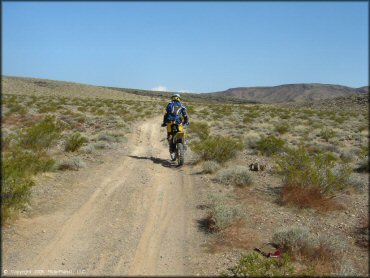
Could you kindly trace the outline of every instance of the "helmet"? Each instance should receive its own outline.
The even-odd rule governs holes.
[[[171,100],[178,101],[182,100],[181,99],[180,95],[179,94],[175,94],[171,96]]]

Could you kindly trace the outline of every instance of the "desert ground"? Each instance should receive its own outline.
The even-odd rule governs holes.
[[[213,102],[209,103],[200,98],[189,101],[183,96],[190,118],[190,126],[186,129],[187,141],[185,164],[181,167],[170,161],[165,129],[160,127],[167,98],[156,95],[137,94],[89,85],[39,79],[2,77],[2,275],[102,275],[113,276],[144,275],[171,275],[202,276],[209,275],[246,276],[317,275],[368,276],[369,183],[368,152],[368,94],[362,94],[322,101],[258,104]],[[274,259],[265,254],[281,250],[281,255]]]

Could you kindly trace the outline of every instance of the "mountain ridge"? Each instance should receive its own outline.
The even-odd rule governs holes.
[[[369,87],[365,86],[354,88],[346,86],[333,84],[307,83],[299,83],[295,84],[285,84],[276,86],[244,87],[237,87],[218,92],[206,93],[211,96],[222,96],[259,102],[266,103],[298,102],[309,101],[331,98],[354,95],[352,94],[365,94],[369,92]]]
[[[318,100],[332,98],[350,96],[356,94],[369,94],[369,86],[364,86],[356,88],[340,85],[332,84],[310,83],[299,83],[295,84],[285,84],[274,86],[235,87],[222,91],[206,93],[180,93],[185,100],[233,103],[270,103],[301,102]],[[178,92],[164,91],[166,92],[140,89],[92,85],[75,82],[37,78],[9,76],[2,75],[2,88],[4,93],[8,87],[3,84],[13,83],[17,81],[24,83],[28,83],[32,85],[32,90],[39,88],[44,89],[51,86],[88,86],[92,88],[100,88],[118,92],[146,96],[165,98],[169,98],[172,94]],[[22,83],[22,90],[27,89]]]

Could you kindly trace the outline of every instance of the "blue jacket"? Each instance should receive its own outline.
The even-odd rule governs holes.
[[[178,101],[172,101],[167,105],[166,110],[166,112],[164,116],[163,122],[166,123],[174,121],[178,124],[184,122],[184,123],[188,122],[188,116],[186,110],[186,106],[182,104]]]

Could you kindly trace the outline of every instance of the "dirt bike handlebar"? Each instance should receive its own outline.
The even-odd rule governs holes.
[[[185,123],[184,122],[183,127],[188,127],[189,125],[189,123]],[[167,127],[167,124],[161,124],[161,127]]]

